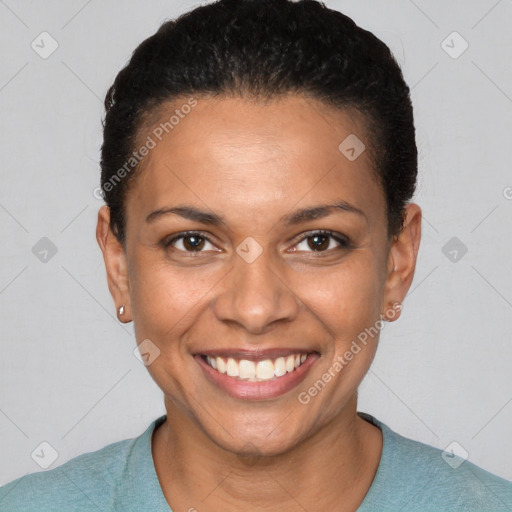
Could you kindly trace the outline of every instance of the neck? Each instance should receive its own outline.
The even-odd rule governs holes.
[[[324,510],[353,511],[357,509],[371,485],[379,464],[382,446],[382,435],[379,429],[357,416],[357,398],[355,394],[339,415],[309,438],[285,453],[266,457],[241,457],[226,450],[215,444],[195,422],[166,400],[167,419],[153,434],[152,449],[155,468],[165,497],[173,510],[196,510],[200,512],[219,510],[259,510],[284,512],[299,510]]]

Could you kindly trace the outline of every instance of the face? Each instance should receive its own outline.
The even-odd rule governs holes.
[[[152,360],[147,369],[162,390],[175,418],[182,415],[217,445],[236,453],[250,447],[260,453],[277,454],[292,448],[332,422],[355,417],[355,392],[374,358],[383,313],[395,320],[400,314],[392,305],[403,299],[412,279],[419,238],[419,208],[409,205],[406,230],[396,241],[388,238],[385,197],[375,178],[368,148],[354,159],[359,149],[340,151],[339,146],[352,133],[369,148],[363,118],[353,113],[335,110],[314,100],[293,96],[263,104],[234,98],[197,99],[197,105],[150,152],[126,199],[126,246],[124,251],[108,229],[108,208],[100,210],[97,236],[104,253],[111,291],[117,306],[125,304],[125,319],[134,321],[137,343],[146,342]],[[177,104],[160,112],[165,121],[174,111]],[[142,141],[153,132],[142,133]]]

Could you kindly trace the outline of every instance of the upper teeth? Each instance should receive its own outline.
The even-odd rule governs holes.
[[[231,377],[237,377],[241,379],[247,379],[251,381],[264,380],[268,380],[282,376],[293,371],[301,365],[307,359],[307,354],[299,354],[290,355],[286,357],[279,357],[274,360],[268,359],[256,362],[244,359],[240,360],[232,358],[227,358],[206,356],[206,360],[211,367],[222,373],[226,374]]]

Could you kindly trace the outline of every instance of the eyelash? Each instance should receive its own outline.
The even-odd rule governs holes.
[[[329,237],[337,242],[339,246],[333,249],[328,249],[321,251],[316,251],[312,250],[307,252],[323,254],[321,253],[329,253],[336,249],[349,249],[351,246],[349,239],[343,235],[327,230],[318,230],[307,232],[301,239],[296,242],[295,246],[309,239],[319,235]],[[214,245],[208,237],[202,233],[197,231],[187,231],[175,236],[171,239],[163,242],[164,248],[169,248],[176,241],[190,237],[198,237]],[[181,252],[191,255],[198,255],[206,251],[188,251],[180,249],[175,249]]]

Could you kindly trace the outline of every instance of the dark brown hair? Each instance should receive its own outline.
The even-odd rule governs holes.
[[[305,94],[336,108],[352,108],[363,113],[371,135],[371,145],[376,175],[383,188],[388,208],[388,235],[396,235],[402,227],[405,206],[415,192],[417,172],[417,154],[412,106],[409,91],[399,66],[387,46],[371,33],[359,27],[348,17],[315,0],[220,0],[197,8],[173,20],[164,22],[155,34],[143,41],[135,50],[127,65],[120,71],[105,98],[104,140],[101,151],[101,184],[105,200],[111,211],[111,227],[119,240],[125,242],[125,222],[124,205],[126,193],[139,165],[132,159],[132,166],[125,165],[133,156],[136,141],[144,119],[156,112],[161,105],[179,97],[235,94],[271,99],[287,93]]]

